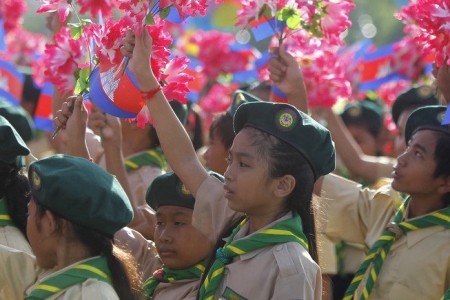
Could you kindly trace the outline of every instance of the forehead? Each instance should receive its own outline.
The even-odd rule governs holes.
[[[434,152],[437,142],[439,134],[438,132],[431,130],[427,129],[423,129],[418,131],[414,133],[410,141],[410,145],[419,144],[424,147],[428,150],[432,152]]]
[[[161,206],[157,209],[156,214],[158,216],[167,216],[165,217],[172,216],[183,216],[192,217],[192,214],[193,210],[191,209],[179,206],[171,205],[164,205],[166,206]]]

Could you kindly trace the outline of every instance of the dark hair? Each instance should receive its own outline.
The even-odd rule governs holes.
[[[433,175],[434,178],[440,177],[442,176],[446,178],[450,177],[450,138],[448,134],[441,132],[437,131],[433,131],[437,136],[437,141],[434,156],[436,163],[436,169]],[[450,205],[450,192],[444,195],[443,200],[446,205]]]
[[[106,256],[108,267],[111,273],[111,279],[113,287],[121,300],[133,300],[142,298],[142,278],[138,271],[136,262],[131,255],[131,254],[115,245],[112,238],[86,227],[74,223],[67,220],[67,222],[70,226],[74,236],[84,245],[88,248],[92,256]],[[36,200],[37,212],[40,217],[44,215],[47,208]],[[52,211],[60,230],[62,230],[62,219],[65,219]]]
[[[305,158],[294,148],[285,142],[269,134],[246,126],[252,131],[253,141],[252,145],[258,147],[260,157],[265,158],[268,162],[268,170],[270,178],[274,178],[281,177],[285,175],[292,175],[296,181],[294,189],[287,199],[285,208],[286,212],[291,211],[298,213],[302,221],[303,231],[308,239],[309,251],[313,259],[318,262],[317,248],[315,230],[315,222],[312,204],[313,191],[315,182],[313,170]]]
[[[233,118],[226,111],[216,116],[210,127],[209,131],[209,135],[210,141],[215,133],[220,139],[222,143],[225,147],[225,149],[230,149],[233,142],[235,136],[233,128]]]
[[[160,146],[160,142],[155,128],[151,125],[150,132],[149,130],[150,145],[150,149],[152,149],[156,148]]]
[[[199,113],[196,109],[195,110],[192,104],[188,106],[188,114],[187,119],[186,126],[192,128],[192,136],[191,138],[193,146],[196,151],[202,147],[204,146],[203,125],[203,123],[201,117]]]
[[[4,197],[8,207],[8,211],[11,218],[15,225],[19,228],[22,233],[26,236],[27,211],[28,211],[27,206],[30,200],[30,186],[27,178],[23,170],[14,163],[10,163],[0,162],[0,198]]]

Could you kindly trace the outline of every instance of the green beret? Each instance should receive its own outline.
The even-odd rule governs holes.
[[[133,211],[129,199],[117,179],[96,164],[86,159],[67,155],[56,155],[33,162],[29,169],[29,180],[33,197],[36,201],[53,212],[74,223],[97,231],[112,238],[115,232],[129,224],[133,218]]]
[[[438,131],[443,132],[450,135],[450,124],[442,125],[441,123],[446,111],[446,106],[435,105],[433,106],[426,106],[418,108],[412,112],[407,121],[405,128],[405,140],[407,145],[408,143],[414,133],[420,130],[426,129]]]
[[[438,105],[438,100],[435,96],[431,87],[426,85],[418,87],[412,88],[405,92],[399,95],[394,102],[392,106],[391,112],[394,122],[397,124],[399,118],[402,112],[411,108],[414,109],[423,106],[434,105]]]
[[[346,105],[343,112],[340,115],[343,121],[347,126],[352,124],[362,126],[368,130],[374,137],[378,136],[383,126],[383,111],[381,106],[371,100],[364,100],[357,102],[352,102]]]
[[[238,109],[234,118],[234,128],[236,135],[244,126],[249,126],[260,130],[274,136],[287,143],[299,151],[309,163],[314,173],[316,179],[331,172],[335,169],[335,148],[328,130],[310,117],[289,104],[265,102],[243,103]]]
[[[242,90],[236,90],[233,95],[233,99],[231,104],[227,111],[227,113],[231,115],[233,117],[236,112],[237,108],[244,103],[251,102],[260,102],[264,101],[251,94]]]
[[[180,121],[183,125],[186,125],[187,121],[188,112],[187,105],[180,103],[182,102],[177,101],[173,100],[175,101],[170,101],[169,103],[175,113]]]
[[[34,124],[32,119],[28,113],[22,107],[18,106],[17,107],[12,105],[6,101],[0,98],[0,115],[6,118],[17,131],[20,135],[24,141],[29,141],[33,137],[34,129]]]
[[[176,174],[172,172],[161,175],[154,179],[147,191],[146,196],[146,201],[150,207],[156,211],[160,206],[179,206],[191,209],[194,209],[195,199],[188,189],[187,190]]]
[[[19,134],[6,118],[0,115],[0,161],[7,163],[12,163],[17,161],[18,157],[29,155],[30,151]]]

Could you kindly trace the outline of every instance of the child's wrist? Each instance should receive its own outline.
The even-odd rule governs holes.
[[[143,98],[145,101],[150,100],[152,100],[156,95],[158,93],[162,90],[162,87],[158,84],[155,88],[151,88],[151,89],[145,91],[141,90],[141,94]]]

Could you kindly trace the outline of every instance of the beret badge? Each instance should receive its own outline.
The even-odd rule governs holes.
[[[32,188],[35,190],[39,190],[41,187],[41,180],[39,174],[33,169],[32,173],[31,174],[31,180]]]
[[[278,129],[282,131],[289,131],[295,127],[298,121],[297,116],[295,113],[292,109],[286,108],[288,109],[283,109],[278,112],[275,117],[275,124]]]
[[[179,191],[180,196],[185,197],[185,198],[188,197],[192,197],[192,196],[191,192],[187,189],[185,185],[181,183],[179,183],[178,186],[177,190]]]

